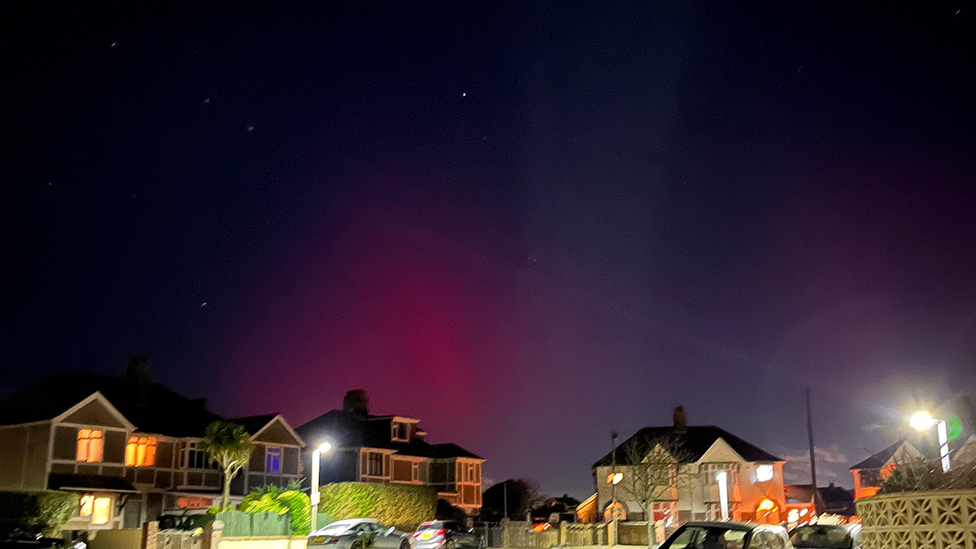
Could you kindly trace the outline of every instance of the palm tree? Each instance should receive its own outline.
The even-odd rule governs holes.
[[[219,465],[224,475],[224,483],[221,510],[226,510],[229,506],[230,484],[235,475],[248,463],[252,450],[251,435],[241,426],[230,422],[217,420],[206,426],[205,434],[199,445],[215,463]]]

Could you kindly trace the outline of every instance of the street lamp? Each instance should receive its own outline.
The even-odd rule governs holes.
[[[310,533],[316,530],[317,523],[318,505],[320,500],[319,483],[319,475],[320,463],[322,455],[330,452],[333,448],[333,444],[328,441],[323,441],[313,450],[312,455],[311,489],[310,496],[311,509],[310,526]]]
[[[911,416],[909,423],[913,428],[921,432],[926,430],[935,424],[937,427],[938,438],[940,449],[940,455],[943,472],[947,472],[950,467],[947,424],[945,420],[940,420],[933,417],[930,413],[923,411],[919,411]]]

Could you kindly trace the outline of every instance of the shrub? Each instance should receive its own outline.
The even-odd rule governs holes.
[[[878,494],[885,494],[909,492],[953,490],[969,490],[976,489],[976,462],[956,464],[947,472],[942,471],[941,461],[937,460],[919,459],[898,464],[890,476],[884,481],[879,489]]]
[[[308,535],[310,528],[311,507],[309,496],[300,491],[300,485],[293,483],[283,488],[272,485],[256,488],[244,498],[239,507],[240,510],[248,514],[266,512],[280,515],[289,514],[290,528],[292,535]]]
[[[0,527],[12,529],[17,528],[35,534],[41,534],[45,536],[56,537],[60,535],[61,528],[79,508],[80,498],[78,494],[54,490],[31,493],[9,492],[0,492]]]
[[[437,520],[451,520],[460,522],[464,522],[468,518],[465,512],[461,509],[453,505],[445,499],[438,499],[436,503],[436,510],[435,514]]]
[[[337,520],[353,518],[373,518],[385,524],[407,531],[414,530],[420,523],[434,519],[437,500],[436,490],[427,486],[389,485],[369,483],[346,482],[330,484],[321,487],[320,511],[333,517]]]

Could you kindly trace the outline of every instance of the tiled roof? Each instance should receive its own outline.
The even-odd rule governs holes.
[[[862,461],[850,467],[851,470],[870,469],[881,469],[885,464],[906,441],[904,440],[899,440],[899,441],[884,449],[876,453]]]
[[[0,425],[8,425],[53,419],[97,391],[102,393],[125,417],[141,431],[177,437],[186,436],[202,436],[206,425],[220,417],[205,409],[203,401],[187,398],[151,381],[146,380],[143,391],[136,388],[135,381],[123,376],[114,376],[77,372],[65,372],[49,378],[14,394],[0,402]]]
[[[338,447],[357,448],[362,447],[392,449],[403,455],[441,459],[464,457],[482,459],[476,455],[452,443],[434,445],[419,439],[415,439],[409,442],[395,442],[391,440],[391,423],[393,416],[384,416],[362,415],[337,409],[326,413],[304,424],[295,430],[308,444],[313,445],[320,440],[332,440]]]
[[[278,415],[276,414],[265,414],[263,415],[259,415],[236,418],[228,419],[229,422],[239,425],[244,427],[247,432],[253,436],[255,434],[262,429]]]
[[[643,455],[651,450],[651,443],[663,439],[672,439],[688,456],[687,463],[699,460],[720,437],[738,454],[747,461],[756,462],[774,462],[783,460],[716,426],[690,426],[680,429],[670,426],[665,427],[647,427],[640,430],[616,447],[616,462],[622,464],[626,463],[629,455],[635,451]],[[609,453],[593,464],[593,467],[610,465],[613,457]]]

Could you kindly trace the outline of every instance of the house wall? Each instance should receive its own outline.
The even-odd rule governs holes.
[[[47,488],[48,449],[51,425],[43,424],[0,428],[0,466],[0,489],[17,490],[42,490]]]
[[[685,481],[678,485],[676,508],[678,521],[699,520],[705,519],[710,505],[719,501],[718,487],[713,479],[706,479],[700,471],[702,466],[711,463],[738,464],[737,482],[728,490],[731,519],[756,520],[755,511],[761,501],[768,498],[774,502],[781,510],[785,510],[785,499],[783,493],[783,463],[766,463],[746,462],[720,438],[696,463],[682,465]],[[613,469],[609,466],[596,467],[597,503],[597,516],[602,518],[604,511],[611,501],[613,489],[607,480]],[[624,505],[628,517],[643,517],[643,508],[627,493],[625,480],[616,486],[616,500]],[[756,469],[761,465],[773,465],[774,477],[770,482],[756,483]],[[617,465],[616,471],[622,473],[626,479],[630,467]]]

